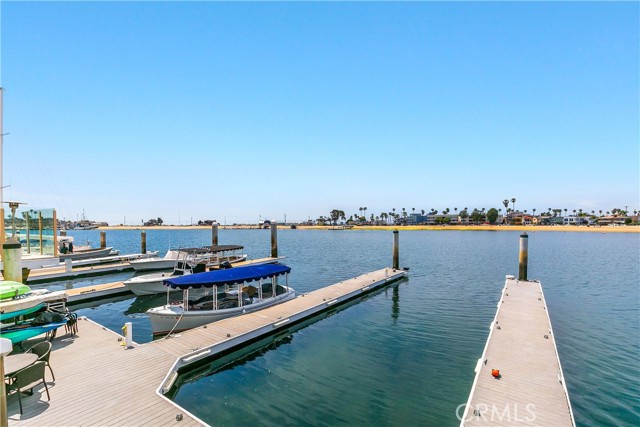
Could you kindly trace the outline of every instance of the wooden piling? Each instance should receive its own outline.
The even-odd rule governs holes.
[[[519,262],[519,273],[518,280],[527,281],[528,252],[528,235],[524,232],[520,237]]]
[[[146,233],[147,232],[143,231],[141,233],[141,252],[142,254],[146,254],[147,253],[146,242]]]
[[[399,265],[399,231],[394,229],[393,234],[393,259],[392,268],[396,270],[400,268]]]
[[[216,223],[212,225],[212,246],[218,246],[218,224]]]
[[[105,231],[101,231],[100,234],[100,248],[106,248],[106,233]]]
[[[271,230],[271,257],[273,258],[277,258],[278,256],[277,234],[277,224],[274,220],[274,222],[272,222],[270,226]]]

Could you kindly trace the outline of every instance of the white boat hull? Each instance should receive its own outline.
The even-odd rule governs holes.
[[[72,252],[74,253],[60,254],[59,257],[60,261],[63,261],[67,259],[77,260],[81,259],[96,258],[103,257],[111,255],[117,255],[118,251],[114,251],[112,247],[107,247],[105,248],[85,250],[79,250]]]
[[[159,258],[146,260],[135,260],[130,263],[134,270],[138,271],[159,270],[165,270],[174,268],[179,258],[179,251],[169,251],[163,258]],[[231,256],[211,257],[207,256],[201,257],[202,261],[206,261],[206,265],[209,267],[217,266],[221,263],[227,261],[231,263],[231,264],[243,261],[247,259],[246,253],[238,256]],[[197,257],[195,261],[199,261]]]
[[[158,270],[166,270],[170,269],[174,267],[176,263],[176,259],[169,259],[161,258],[159,259],[137,260],[129,262],[135,271]]]
[[[241,307],[236,307],[228,309],[212,310],[190,310],[185,311],[182,305],[167,305],[150,309],[147,312],[151,322],[153,335],[158,335],[182,331],[198,327],[226,318],[257,311],[295,298],[295,291],[289,287],[287,292],[281,294],[274,297],[267,298]]]
[[[168,289],[173,292],[174,290],[163,285],[164,280],[172,277],[176,277],[173,272],[158,272],[135,277],[134,277],[123,282],[126,288],[138,296],[151,295],[167,292]]]

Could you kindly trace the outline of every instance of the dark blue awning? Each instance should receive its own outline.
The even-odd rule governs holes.
[[[292,270],[290,267],[278,264],[265,264],[261,265],[239,267],[221,270],[216,270],[207,272],[181,276],[164,280],[163,285],[176,289],[184,289],[221,286],[230,285],[262,279],[270,278],[288,273]]]

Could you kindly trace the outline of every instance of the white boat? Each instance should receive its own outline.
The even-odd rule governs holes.
[[[123,283],[128,290],[139,296],[146,295],[151,295],[166,292],[167,288],[163,284],[163,280],[205,271],[206,264],[202,263],[193,264],[191,261],[185,260],[174,261],[174,267],[173,271],[167,272],[159,272],[146,274],[139,276],[135,276],[123,282]]]
[[[242,253],[243,247],[236,245],[220,245],[216,246],[210,246],[198,248],[193,248],[173,249],[168,251],[164,257],[145,260],[138,260],[130,262],[135,271],[156,270],[164,270],[173,268],[178,260],[182,258],[193,260],[193,262],[197,262],[206,261],[208,267],[219,265],[224,262],[235,263],[245,260],[248,256]]]
[[[74,246],[74,240],[72,236],[58,236],[59,256],[59,260],[63,262],[67,259],[75,260],[104,257],[114,255],[118,255],[119,251],[115,250],[111,247],[99,248],[94,248],[89,245]]]
[[[262,264],[221,270],[217,270],[164,280],[165,287],[183,291],[183,300],[176,303],[171,303],[167,292],[167,305],[151,308],[146,312],[150,319],[154,335],[166,334],[194,328],[225,318],[260,310],[295,298],[295,291],[288,286],[288,274],[292,268],[279,264]],[[196,299],[189,299],[190,291],[204,289],[210,291]],[[286,285],[278,284],[277,277],[285,274]],[[254,286],[251,282],[257,282]]]

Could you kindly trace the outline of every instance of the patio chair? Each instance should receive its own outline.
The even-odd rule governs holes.
[[[48,366],[52,376],[54,382],[55,380],[55,376],[50,365],[49,361],[50,353],[52,345],[49,341],[44,341],[34,345],[27,350],[26,353],[32,353],[37,355],[38,357],[37,361],[44,361],[47,366]]]
[[[45,380],[45,367],[46,363],[43,361],[36,361],[35,363],[17,372],[12,375],[11,382],[7,387],[7,394],[17,390],[20,410],[20,414],[22,415],[23,411],[21,399],[21,393],[25,390],[30,389],[32,393],[34,387],[41,382],[44,384],[47,396],[49,402],[50,398],[47,384]]]

